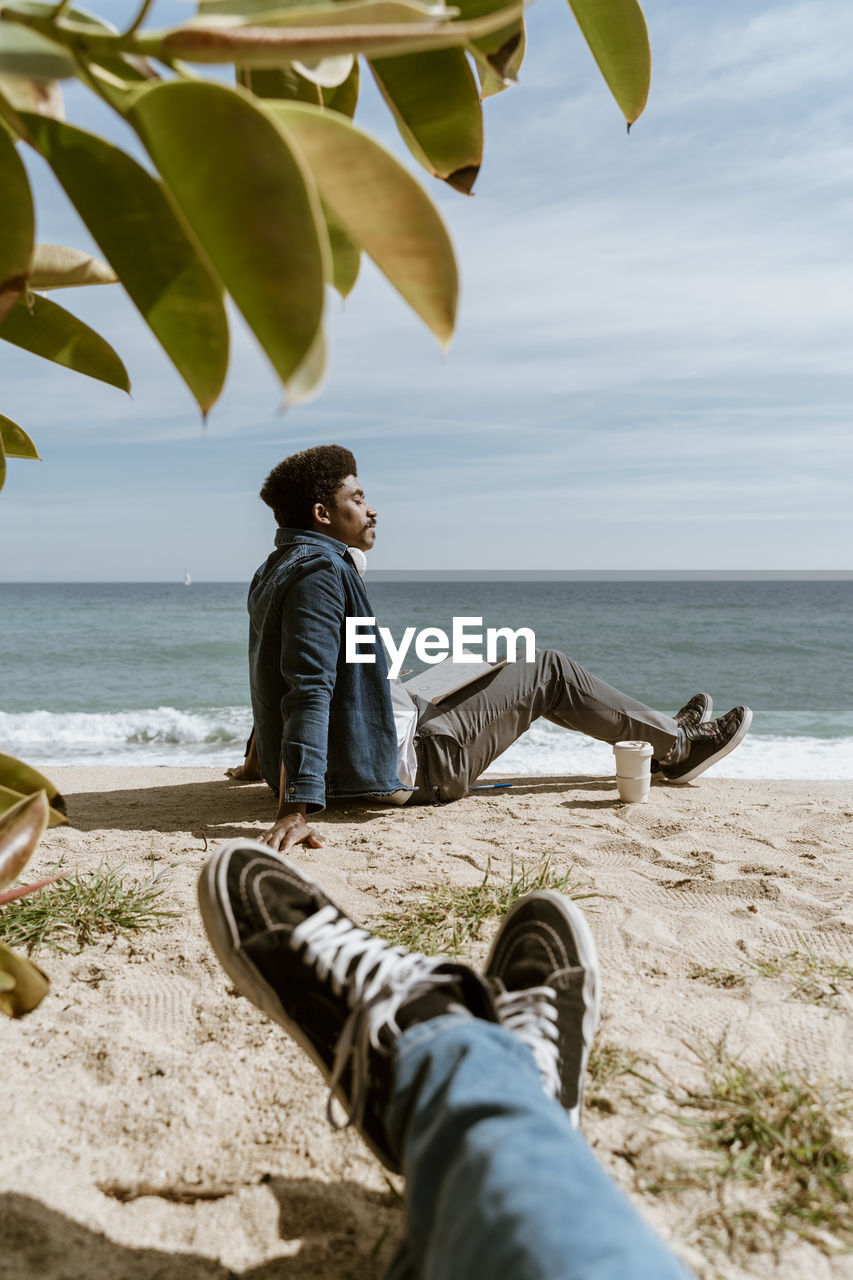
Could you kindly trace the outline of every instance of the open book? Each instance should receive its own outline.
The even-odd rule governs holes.
[[[452,694],[479,680],[489,671],[497,670],[506,665],[506,659],[489,663],[478,655],[469,655],[474,660],[467,662],[455,662],[451,657],[447,658],[405,681],[405,688],[410,693],[414,693],[435,704],[439,704]]]

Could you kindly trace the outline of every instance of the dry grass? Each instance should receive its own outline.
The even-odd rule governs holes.
[[[795,984],[791,992],[793,998],[815,1003],[832,1004],[840,997],[853,991],[853,965],[837,958],[830,958],[817,955],[808,945],[805,939],[800,938],[801,947],[776,956],[760,953],[745,962],[756,972],[766,978],[785,978],[793,980]]]
[[[383,913],[380,931],[390,942],[428,954],[458,955],[466,952],[470,945],[481,939],[484,924],[503,917],[518,899],[535,890],[549,890],[566,894],[577,900],[598,896],[591,892],[581,893],[572,867],[563,872],[553,867],[549,857],[536,867],[528,867],[523,863],[518,871],[512,866],[507,878],[493,879],[490,863],[481,882],[473,886],[436,885],[428,890],[425,897],[400,911]]]
[[[0,914],[0,940],[11,946],[24,947],[31,954],[44,947],[65,952],[77,952],[105,935],[159,928],[166,919],[178,916],[178,912],[165,909],[161,903],[163,890],[159,885],[163,872],[152,875],[145,883],[126,884],[118,870],[102,864],[96,871],[86,874],[78,873],[38,893],[11,903]]]

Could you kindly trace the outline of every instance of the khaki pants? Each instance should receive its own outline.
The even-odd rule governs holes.
[[[481,773],[541,716],[555,724],[605,742],[640,739],[651,743],[658,758],[666,754],[676,741],[678,726],[674,720],[624,695],[557,650],[541,650],[533,662],[509,663],[456,693],[437,706],[415,696],[419,714],[416,741],[418,767],[415,792],[410,803],[445,803],[462,797]]]

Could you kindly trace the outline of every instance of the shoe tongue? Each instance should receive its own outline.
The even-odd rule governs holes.
[[[544,985],[543,980],[542,967],[540,963],[520,961],[510,967],[504,975],[503,980],[507,991],[515,992]]]
[[[498,1016],[491,993],[484,981],[470,968],[450,962],[438,964],[434,973],[449,978],[406,1001],[401,1005],[396,1015],[396,1021],[401,1030],[418,1023],[451,1013],[464,1013],[489,1021],[499,1021]]]

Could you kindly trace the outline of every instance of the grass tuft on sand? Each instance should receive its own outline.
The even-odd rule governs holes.
[[[689,1128],[700,1152],[711,1156],[710,1161],[669,1161],[662,1176],[642,1177],[643,1190],[654,1193],[700,1189],[715,1203],[701,1210],[694,1221],[702,1247],[717,1247],[739,1257],[779,1245],[779,1229],[794,1233],[831,1255],[853,1247],[853,1147],[851,1143],[853,1091],[835,1082],[813,1081],[790,1069],[773,1063],[752,1067],[728,1055],[722,1043],[699,1055],[705,1078],[700,1087],[684,1090],[670,1084],[666,1094],[678,1109],[675,1120]]]
[[[599,896],[591,892],[580,893],[573,866],[563,872],[552,866],[549,856],[538,865],[530,868],[523,863],[517,871],[513,864],[507,877],[494,879],[490,862],[481,882],[473,886],[437,885],[428,890],[425,897],[402,910],[383,913],[380,932],[391,942],[422,953],[458,955],[467,951],[470,944],[481,940],[484,924],[503,917],[518,899],[533,891],[548,890],[565,894],[577,900]]]
[[[24,947],[31,954],[45,948],[66,952],[78,952],[106,935],[160,928],[165,920],[180,914],[162,906],[161,870],[142,883],[125,883],[119,870],[103,864],[91,873],[77,873],[40,892],[13,902],[0,913],[0,940],[13,947]]]

